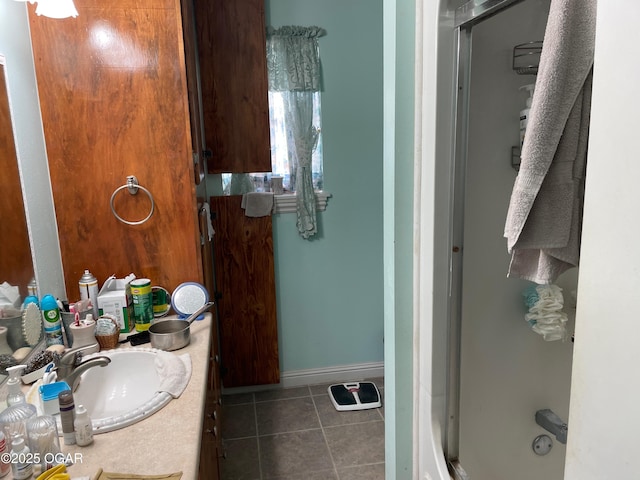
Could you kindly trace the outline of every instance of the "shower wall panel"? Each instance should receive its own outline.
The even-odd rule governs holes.
[[[522,292],[531,283],[506,277],[510,259],[503,233],[508,204],[516,173],[511,166],[511,147],[519,144],[519,112],[525,105],[526,93],[518,88],[535,81],[535,77],[519,75],[512,70],[512,52],[515,45],[543,38],[549,5],[548,0],[530,0],[515,5],[473,27],[469,120],[469,132],[465,195],[464,253],[462,297],[460,416],[460,462],[473,480],[562,480],[566,447],[553,439],[555,445],[547,456],[537,456],[531,447],[535,436],[545,433],[534,421],[535,410],[549,408],[567,420],[572,356],[572,342],[547,342],[532,330],[523,318],[526,312]],[[570,332],[572,332],[575,301],[571,294],[575,289],[577,274],[574,268],[557,282],[565,289],[565,310],[570,316]]]

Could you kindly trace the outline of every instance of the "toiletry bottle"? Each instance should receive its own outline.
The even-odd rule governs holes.
[[[41,301],[41,307],[45,334],[46,346],[57,345],[64,345],[62,331],[62,325],[59,307],[57,301],[53,296],[48,294],[43,297]]]
[[[526,100],[526,107],[520,111],[520,121],[519,125],[520,133],[520,146],[521,150],[524,142],[525,132],[527,127],[530,109],[535,88],[535,84],[529,84],[521,87],[520,86],[520,90],[528,91],[529,96]]]
[[[87,446],[93,442],[93,433],[92,422],[85,407],[82,405],[78,405],[76,412],[76,417],[74,423],[76,443],[79,446]]]
[[[74,445],[76,442],[74,427],[75,415],[74,399],[71,390],[65,390],[59,393],[58,397],[60,412],[60,416],[63,434],[64,444],[67,445]]]
[[[23,311],[30,303],[34,303],[35,305],[39,307],[39,302],[37,296],[29,295],[24,299],[22,306]]]
[[[33,473],[33,468],[31,462],[28,461],[31,456],[29,455],[30,451],[25,443],[22,435],[18,434],[12,438],[11,463],[11,468],[14,480],[25,480],[31,478]]]
[[[11,467],[9,462],[9,458],[5,455],[8,451],[6,438],[3,432],[0,430],[0,477],[3,477],[7,475],[11,469]]]
[[[85,270],[82,276],[79,281],[80,298],[81,300],[90,299],[92,304],[93,312],[94,317],[97,318],[99,316],[97,299],[98,295],[98,282],[96,278],[89,270]]]
[[[30,282],[27,287],[28,296],[33,296],[37,297],[38,295],[38,290],[37,283],[35,277],[32,277],[31,281]]]
[[[7,406],[12,406],[19,403],[26,403],[25,395],[22,391],[20,377],[23,371],[26,367],[26,365],[18,365],[6,368],[9,378],[7,381],[7,395],[6,400]]]

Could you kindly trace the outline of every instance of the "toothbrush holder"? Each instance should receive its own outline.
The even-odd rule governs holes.
[[[101,349],[95,335],[95,327],[96,323],[95,320],[88,320],[80,320],[79,325],[75,325],[75,323],[71,323],[68,328],[72,336],[72,344],[73,348],[83,347],[89,345],[95,345],[95,349],[90,349],[83,352],[85,354],[97,353]]]
[[[61,312],[61,314],[65,335],[65,339],[68,347],[71,348],[74,344],[74,339],[73,332],[70,327],[75,322],[74,313],[66,312]],[[84,320],[89,313],[93,314],[93,309],[88,309],[84,311],[79,312],[80,320]]]

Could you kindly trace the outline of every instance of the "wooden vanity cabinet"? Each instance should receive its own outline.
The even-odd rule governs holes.
[[[224,451],[222,441],[221,410],[222,406],[221,387],[219,373],[219,354],[217,346],[217,328],[215,322],[211,329],[212,333],[208,371],[207,391],[205,401],[205,410],[201,438],[199,473],[199,480],[213,480],[221,478],[219,459],[224,456]]]
[[[220,346],[217,313],[215,307],[211,312],[213,317],[212,322],[209,352],[207,382],[201,441],[199,476],[199,480],[214,480],[220,478],[219,458],[224,455],[221,432],[221,423],[222,391],[220,375]],[[213,245],[208,233],[208,211],[202,207],[199,212],[201,239],[201,253],[203,258],[205,285],[211,298],[215,298],[215,286],[213,270]]]

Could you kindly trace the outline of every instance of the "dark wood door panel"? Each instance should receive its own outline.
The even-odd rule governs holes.
[[[271,171],[268,94],[266,60],[266,41],[264,11],[264,0],[194,0],[199,55],[206,148],[212,153],[207,165],[209,173],[235,173],[266,172]]]
[[[241,206],[241,196],[211,197],[211,207],[215,217],[213,221],[215,231],[214,248],[216,283],[221,296],[218,303],[222,365],[222,383],[226,387],[279,383],[279,364],[272,228],[272,216],[254,218],[246,217]]]

